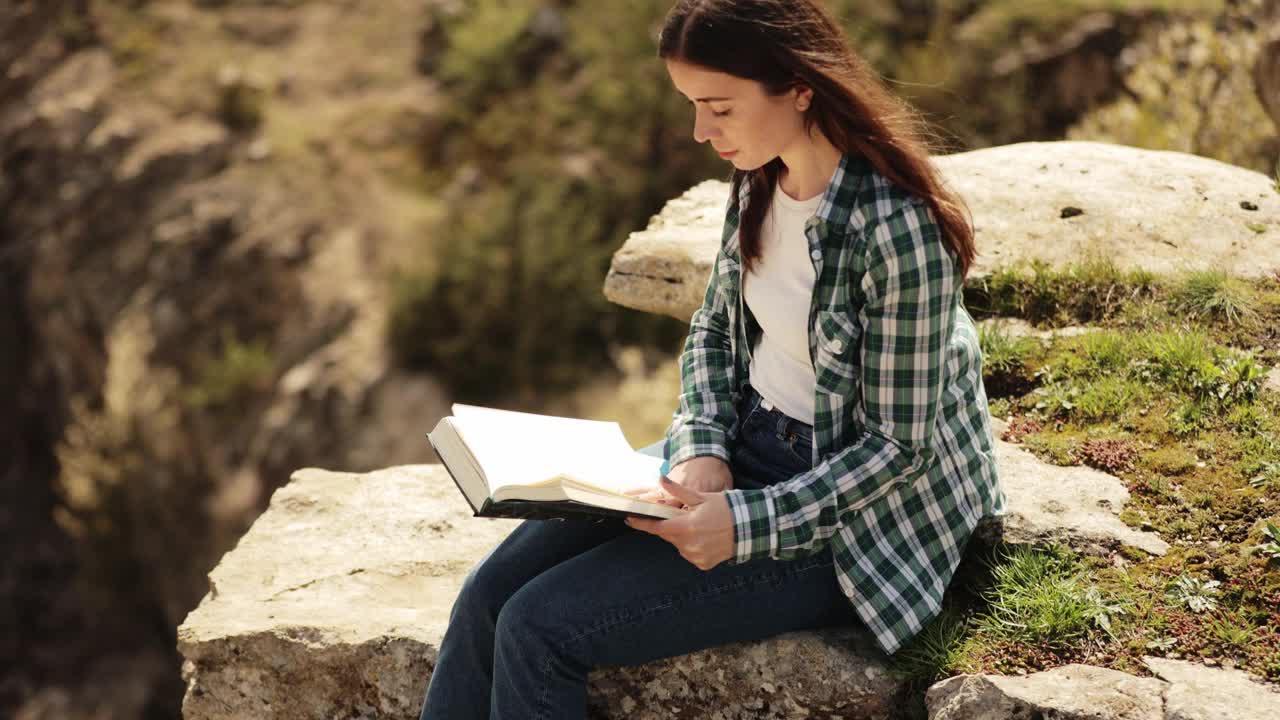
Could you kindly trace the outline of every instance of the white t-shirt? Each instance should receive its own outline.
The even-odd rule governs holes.
[[[812,425],[814,418],[815,369],[809,356],[808,333],[808,315],[816,276],[803,228],[807,220],[815,215],[823,193],[799,202],[787,195],[778,185],[762,227],[762,257],[755,269],[743,276],[743,297],[762,329],[762,335],[754,348],[748,379],[765,400],[790,417]]]

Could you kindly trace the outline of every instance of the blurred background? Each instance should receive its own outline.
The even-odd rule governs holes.
[[[669,200],[705,178],[727,178],[732,167],[692,139],[692,108],[672,87],[656,51],[656,32],[671,0],[0,0],[0,587],[0,717],[177,719],[183,690],[174,629],[209,590],[206,574],[245,531],[294,469],[311,466],[354,471],[436,460],[423,436],[455,401],[619,421],[635,447],[659,439],[675,406],[684,323],[612,306],[601,293],[611,254]],[[1275,0],[828,0],[860,52],[936,126],[938,154],[1027,140],[1088,139],[1189,152],[1274,175],[1280,142],[1280,8]]]

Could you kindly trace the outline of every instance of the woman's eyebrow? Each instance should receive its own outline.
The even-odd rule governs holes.
[[[703,97],[701,98],[696,98],[695,101],[698,102],[729,101],[734,98],[729,97]]]

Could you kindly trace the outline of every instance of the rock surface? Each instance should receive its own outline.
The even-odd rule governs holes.
[[[178,629],[179,649],[184,656],[185,720],[208,720],[263,715],[281,719],[343,716],[412,717],[419,708],[452,605],[467,571],[516,526],[517,521],[474,518],[441,465],[413,465],[359,474],[304,469],[273,494],[269,507],[210,575],[211,591]],[[726,646],[643,665],[592,673],[590,703],[599,717],[661,718],[676,715],[729,718],[816,716],[893,718],[906,688],[887,673],[887,660],[859,626],[781,635],[763,642]],[[1159,554],[1167,547],[1157,536],[1128,529],[1115,516],[1128,497],[1119,480],[1096,471],[1047,465],[1017,446],[998,440],[997,455],[1010,506],[1004,521],[979,526],[982,540],[1030,543],[1059,540],[1082,552],[1103,553],[1123,543]]]
[[[1051,718],[1058,720],[1267,720],[1280,712],[1280,694],[1239,671],[1215,668],[1184,661],[1150,657],[1143,660],[1157,678],[1139,677],[1114,670],[1077,664],[1063,666],[1025,676],[961,675],[938,682],[927,691],[928,720],[1011,720],[1029,718]]]
[[[1280,195],[1272,187],[1274,180],[1260,173],[1187,153],[1147,150],[1098,142],[1062,141],[1021,143],[933,158],[946,181],[961,195],[972,213],[979,256],[969,278],[985,277],[998,268],[1039,258],[1056,267],[1097,255],[1110,256],[1120,268],[1142,268],[1159,273],[1218,266],[1242,278],[1269,274],[1280,266]],[[645,230],[633,233],[615,256],[603,290],[609,300],[628,307],[688,320],[700,303],[720,237],[729,190],[727,182],[708,179],[666,205]]]
[[[1080,466],[1065,467],[1046,463],[1024,448],[1000,439],[1008,425],[1002,419],[993,417],[991,421],[1001,482],[1008,500],[1007,512],[1000,523],[988,522],[979,525],[977,532],[989,542],[1000,536],[1008,544],[1039,544],[1057,542],[1068,545],[1079,552],[1103,556],[1123,545],[1139,549],[1154,555],[1164,555],[1170,545],[1154,533],[1135,530],[1119,520],[1119,514],[1130,496],[1121,479],[1096,469]]]
[[[268,509],[210,575],[212,590],[177,630],[187,689],[182,711],[185,720],[269,717],[277,720],[328,717],[416,718],[450,611],[467,570],[519,523],[511,520],[475,519],[441,466],[418,464],[359,474],[303,469],[273,495]],[[782,718],[807,713],[866,718],[892,718],[901,701],[902,684],[887,674],[883,656],[863,629],[851,626],[815,632],[785,634],[762,643],[735,644],[643,665],[592,673],[590,698],[594,713],[608,717]]]

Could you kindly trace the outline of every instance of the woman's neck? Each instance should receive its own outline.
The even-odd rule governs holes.
[[[785,152],[780,156],[784,168],[779,176],[780,189],[794,200],[805,201],[823,193],[840,162],[843,153],[818,132],[817,137],[811,141],[791,152]]]

